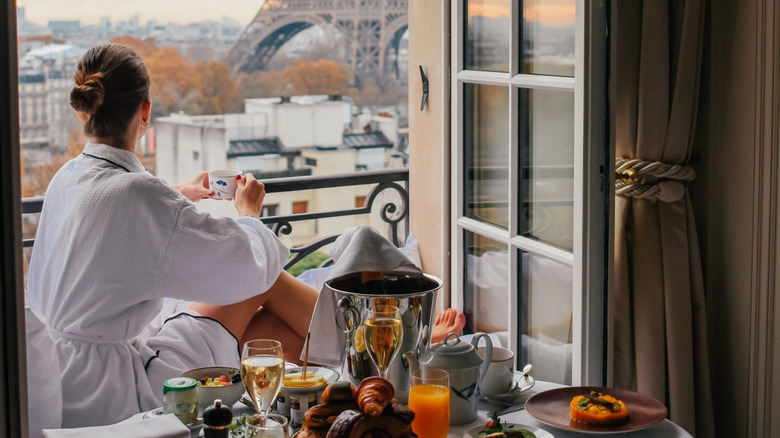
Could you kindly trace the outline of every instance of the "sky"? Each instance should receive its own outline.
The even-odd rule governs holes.
[[[537,22],[551,26],[568,26],[573,24],[575,19],[575,0],[529,0],[524,2],[524,16],[527,21]],[[469,17],[476,16],[483,16],[493,18],[510,17],[510,0],[472,0],[468,2],[468,11]]]
[[[84,24],[97,24],[101,17],[108,17],[113,21],[126,21],[134,15],[138,15],[141,24],[151,19],[161,23],[176,22],[181,24],[208,20],[219,21],[225,16],[244,24],[250,23],[265,0],[69,0],[17,0],[17,6],[24,6],[26,20],[45,26],[49,20],[80,20]]]
[[[85,24],[97,24],[101,17],[108,17],[113,21],[124,21],[137,14],[142,24],[151,19],[164,23],[173,21],[181,24],[208,20],[220,21],[224,15],[245,25],[250,23],[265,0],[17,0],[17,6],[25,6],[26,19],[42,26],[50,20],[80,20]],[[569,25],[574,21],[574,0],[532,0],[526,2],[526,19],[554,26]],[[482,15],[495,18],[509,15],[509,0],[473,0],[469,2],[470,15]]]

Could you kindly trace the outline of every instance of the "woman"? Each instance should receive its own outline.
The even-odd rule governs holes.
[[[264,187],[250,174],[239,180],[234,202],[240,218],[216,218],[198,210],[191,201],[210,196],[204,173],[176,189],[145,171],[134,152],[136,142],[146,133],[150,118],[149,73],[143,62],[131,49],[109,43],[88,50],[78,65],[70,98],[90,141],[81,155],[65,164],[50,183],[41,216],[30,268],[28,292],[33,305],[41,311],[59,357],[63,398],[62,427],[110,424],[162,405],[162,382],[192,368],[215,365],[237,365],[240,358],[240,342],[252,321],[252,332],[281,341],[289,359],[298,357],[318,293],[282,270],[290,252],[259,219],[265,194]],[[188,308],[166,320],[159,329],[151,324],[161,313],[166,297],[193,302]]]

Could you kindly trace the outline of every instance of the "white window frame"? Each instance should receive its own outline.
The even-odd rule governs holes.
[[[520,67],[519,56],[514,55],[519,38],[510,39],[509,73],[463,70],[464,18],[465,0],[456,0],[451,8],[451,142],[451,249],[451,304],[457,308],[464,309],[464,231],[472,232],[505,244],[508,252],[508,298],[506,310],[509,323],[508,345],[513,349],[518,345],[518,295],[511,291],[518,291],[518,250],[551,259],[572,268],[572,385],[606,385],[607,381],[606,287],[610,264],[613,206],[605,201],[612,198],[611,181],[607,159],[614,148],[607,141],[606,53],[607,43],[606,1],[576,0],[575,43],[575,77],[548,76],[532,74],[519,74]],[[517,235],[519,205],[518,188],[518,93],[519,89],[570,91],[574,93],[574,160],[573,251],[569,252],[532,239]],[[464,195],[463,172],[463,83],[506,86],[509,91],[509,159],[510,167],[509,182],[508,229],[504,230],[463,216]],[[514,0],[511,4],[511,36],[520,33],[520,2]]]

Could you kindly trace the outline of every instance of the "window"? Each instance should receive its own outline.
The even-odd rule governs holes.
[[[268,217],[277,216],[278,214],[278,204],[264,204],[261,213],[262,217]]]
[[[292,213],[295,214],[300,214],[308,212],[308,201],[294,201],[292,204]]]
[[[518,352],[518,365],[533,363],[535,378],[566,384],[604,384],[604,300],[606,189],[603,172],[607,146],[603,134],[606,121],[604,51],[606,36],[588,29],[605,29],[603,7],[580,0],[532,0],[521,2],[506,0],[460,0],[452,9],[452,195],[453,303],[467,313],[467,331],[496,333],[501,341]]]

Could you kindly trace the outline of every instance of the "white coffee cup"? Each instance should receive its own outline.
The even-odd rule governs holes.
[[[514,353],[508,349],[494,346],[493,351],[492,358],[481,384],[481,395],[501,394],[508,392],[511,388],[514,378]],[[479,347],[478,352],[484,356],[485,351],[485,347]]]
[[[237,176],[242,176],[243,174],[242,170],[232,169],[225,169],[223,170],[214,170],[209,172],[209,186],[214,193],[213,196],[214,199],[234,199],[237,186]]]

